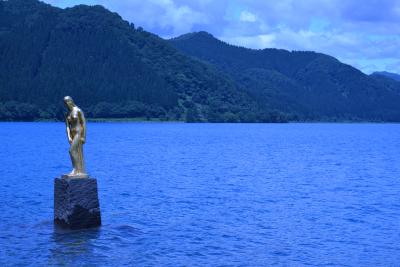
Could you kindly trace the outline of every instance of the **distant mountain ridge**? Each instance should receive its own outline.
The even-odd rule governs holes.
[[[231,45],[217,39],[207,32],[198,32],[183,35],[176,38],[170,39],[171,44],[184,53],[212,64],[226,73],[261,103],[271,108],[275,108],[297,116],[301,119],[324,120],[393,120],[398,121],[400,117],[398,104],[400,100],[399,90],[391,87],[400,87],[399,85],[386,83],[364,74],[360,71],[348,65],[342,63],[330,56],[321,53],[297,51],[290,52],[282,49],[267,49],[257,50]]]
[[[382,72],[374,72],[373,75],[381,75],[392,79],[398,81],[400,81],[400,75],[396,73],[393,73],[385,71],[380,71]]]
[[[400,99],[400,83],[381,75],[366,75],[351,66],[342,63],[330,56],[315,52],[289,51],[278,49],[254,50],[227,44],[204,32],[191,33],[169,40],[165,40],[125,21],[117,14],[109,11],[101,6],[89,6],[81,5],[64,9],[56,8],[35,0],[0,1],[0,101],[0,120],[29,120],[63,118],[62,97],[70,94],[91,118],[136,118],[168,120],[182,120],[190,122],[280,122],[289,120],[300,121],[400,121],[400,110],[398,106]]]

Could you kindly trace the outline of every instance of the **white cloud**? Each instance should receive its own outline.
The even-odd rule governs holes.
[[[93,5],[97,4],[102,5],[110,10],[118,13],[125,19],[136,24],[137,26],[141,26],[147,30],[152,31],[163,36],[171,35],[174,36],[192,31],[192,28],[197,24],[202,24],[207,23],[207,17],[206,13],[197,11],[190,6],[190,3],[179,3],[175,0],[115,0],[111,1],[105,0],[44,0],[47,2],[62,7],[68,7],[80,4],[84,4]]]
[[[240,14],[240,18],[239,16],[240,21],[247,22],[255,22],[257,20],[257,16],[254,14],[248,11],[242,11]]]
[[[256,49],[262,49],[268,47],[274,47],[275,45],[274,40],[275,42],[276,36],[273,34],[260,34],[262,35],[248,36],[244,36],[224,37],[220,37],[222,40],[228,43],[240,46],[253,48]]]
[[[162,27],[167,28],[169,27],[173,29],[174,34],[180,34],[183,32],[190,32],[194,24],[201,23],[205,23],[207,20],[205,15],[199,12],[192,10],[189,6],[185,5],[177,5],[171,0],[152,0],[153,3],[160,6],[163,10],[162,13],[151,19],[156,19],[155,23]]]

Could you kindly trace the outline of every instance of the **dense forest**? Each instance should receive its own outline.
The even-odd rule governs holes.
[[[186,54],[212,64],[225,73],[262,105],[267,108],[280,110],[285,113],[294,115],[301,120],[337,120],[400,121],[400,83],[391,79],[384,79],[380,73],[369,76],[350,66],[342,63],[330,56],[319,53],[299,51],[289,51],[278,49],[268,49],[256,50],[230,45],[215,38],[207,32],[198,32],[183,35],[170,40],[171,44]]]
[[[292,52],[275,49],[254,50],[229,45],[204,32],[193,33],[169,40],[165,40],[130,23],[101,6],[90,6],[80,5],[70,8],[60,9],[36,0],[10,0],[0,2],[0,105],[0,120],[19,120],[23,121],[63,119],[64,108],[61,101],[65,95],[71,95],[89,118],[132,118],[166,120],[180,120],[190,122],[259,122],[359,120],[380,121],[400,121],[400,109],[397,104],[400,99],[400,83],[386,76],[379,74],[368,76],[350,66],[341,63],[333,57],[313,52]]]
[[[244,121],[249,122],[280,121],[286,118],[277,111],[261,109],[247,93],[240,90],[233,81],[209,65],[183,55],[166,41],[125,21],[117,14],[111,12],[100,6],[87,6],[81,5],[65,9],[59,9],[35,0],[14,0],[5,2],[0,1],[0,82],[0,120],[26,120],[63,118],[62,98],[66,95],[71,95],[86,112],[88,117],[97,118],[136,118],[170,120],[230,122]]]

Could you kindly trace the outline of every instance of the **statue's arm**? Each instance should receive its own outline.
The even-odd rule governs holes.
[[[72,141],[70,129],[69,122],[67,118],[67,116],[65,116],[66,128],[67,135],[68,139],[68,141],[71,145]]]
[[[81,142],[84,143],[86,142],[86,121],[84,115],[82,111],[81,110],[78,114],[79,117],[80,115],[80,120],[79,120],[81,124],[82,131],[81,136]]]

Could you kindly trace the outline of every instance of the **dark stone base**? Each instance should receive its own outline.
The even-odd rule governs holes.
[[[93,178],[55,178],[54,187],[54,221],[56,224],[73,230],[101,226],[101,217],[98,197],[97,180]]]

